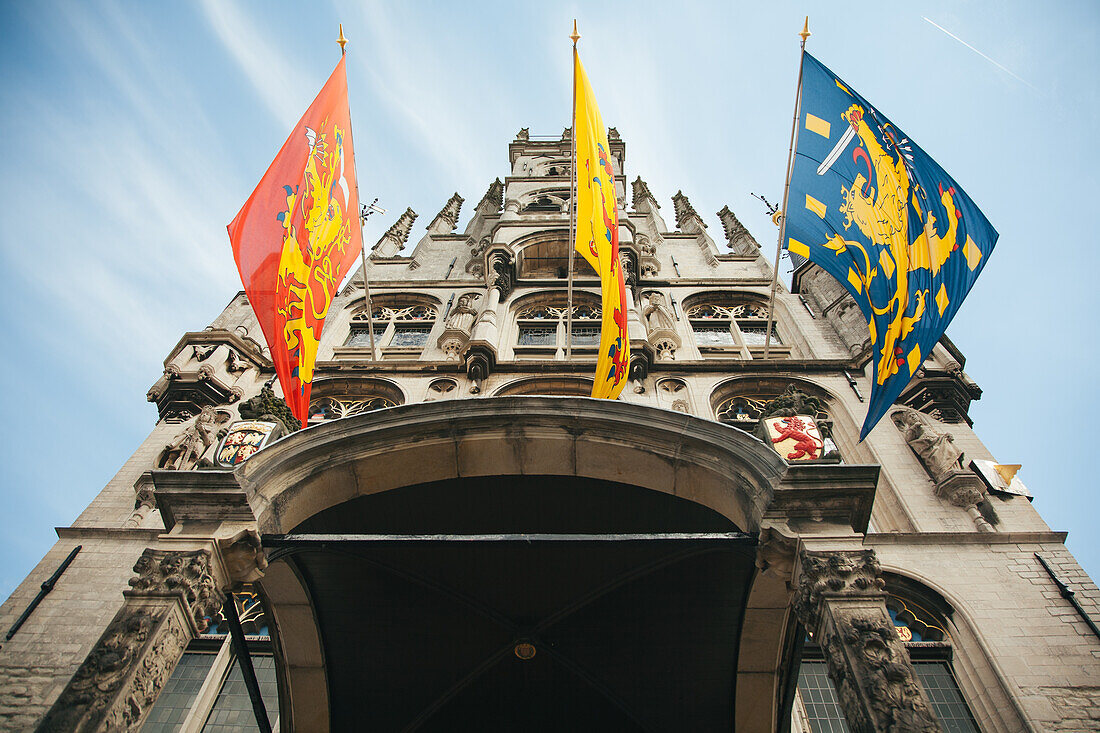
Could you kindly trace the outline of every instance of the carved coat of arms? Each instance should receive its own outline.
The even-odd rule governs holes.
[[[218,467],[231,468],[242,463],[262,448],[282,437],[284,431],[278,423],[266,421],[250,420],[233,422],[218,447],[215,456],[215,462]]]
[[[777,416],[765,418],[761,421],[766,429],[767,439],[776,451],[788,461],[815,460],[822,458],[825,450],[825,442],[814,417],[807,415],[796,415],[792,416]]]

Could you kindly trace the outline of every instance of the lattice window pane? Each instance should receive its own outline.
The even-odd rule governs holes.
[[[211,653],[189,653],[184,654],[157,699],[142,729],[146,733],[166,733],[177,730],[189,711],[212,665],[216,655]]]
[[[370,338],[368,328],[353,328],[346,344],[348,346],[363,347],[370,348]],[[376,330],[375,335],[376,339],[383,332]]]
[[[203,733],[250,733],[257,729],[255,717],[239,665],[239,661],[234,660],[230,672],[219,693],[211,713],[203,729]],[[278,698],[274,659],[270,656],[253,655],[252,660],[263,701],[270,721],[274,721],[278,715]]]
[[[828,676],[825,661],[803,661],[799,670],[798,688],[801,696],[811,730],[815,733],[848,733],[849,729],[832,682]]]
[[[519,332],[519,337],[518,344],[522,346],[556,346],[557,331],[556,327],[521,326]]]
[[[697,343],[700,347],[715,346],[732,346],[736,344],[733,335],[728,326],[715,326],[692,324],[693,329],[695,333]]]
[[[573,335],[572,344],[575,346],[598,346],[600,341],[601,329],[597,326],[579,326],[573,325]]]
[[[978,733],[978,729],[968,707],[946,662],[915,662],[914,668],[928,700],[945,733]]]
[[[744,342],[749,346],[765,346],[767,332],[766,327],[739,326]],[[782,343],[773,327],[771,341],[771,345],[781,345]]]
[[[430,330],[425,328],[399,325],[395,327],[394,334],[388,345],[391,347],[422,347],[427,343]]]

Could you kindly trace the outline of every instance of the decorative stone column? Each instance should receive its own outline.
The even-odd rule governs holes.
[[[256,531],[245,530],[230,539],[217,541],[220,572],[215,571],[212,549],[178,550],[146,549],[136,563],[124,603],[37,728],[38,733],[98,733],[108,731],[139,730],[163,686],[169,678],[190,640],[206,629],[208,619],[219,610],[227,597],[215,577],[223,577],[230,585],[260,577],[267,564]]]
[[[38,733],[69,731],[91,732],[138,729],[190,640],[205,628],[207,618],[216,612],[224,600],[213,577],[210,550],[172,551],[146,549],[134,567],[136,576],[129,581],[131,588],[124,592],[125,602],[38,727]]]
[[[823,552],[803,550],[799,553],[795,610],[800,621],[822,648],[830,676],[836,687],[839,699],[853,733],[874,733],[888,731],[899,733],[937,733],[941,730],[924,697],[908,655],[887,613],[881,568],[873,550],[867,549]]]

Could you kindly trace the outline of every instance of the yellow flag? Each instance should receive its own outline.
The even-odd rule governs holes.
[[[575,247],[599,275],[602,289],[602,330],[592,397],[616,399],[627,382],[629,361],[625,285],[619,257],[617,203],[615,183],[606,131],[587,76],[574,47],[574,84],[575,102],[573,130],[576,151],[575,166],[577,189],[575,198],[576,224]]]

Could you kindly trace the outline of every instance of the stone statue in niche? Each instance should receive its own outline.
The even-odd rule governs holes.
[[[934,480],[938,483],[954,474],[967,472],[961,451],[955,446],[953,435],[939,432],[916,411],[911,409],[895,410],[890,417],[902,433],[906,441],[917,455]]]
[[[204,406],[192,424],[183,430],[166,446],[159,463],[160,468],[171,470],[187,470],[197,467],[204,453],[218,440],[220,426],[228,420],[228,413],[220,413],[210,406]]]
[[[447,329],[454,329],[466,332],[468,333],[476,317],[477,313],[476,305],[480,299],[480,294],[474,293],[468,293],[461,296],[458,300],[457,304],[448,316],[446,324]]]
[[[675,331],[675,319],[669,307],[666,303],[664,294],[657,292],[652,292],[648,294],[647,304],[643,312],[649,332],[653,333],[663,331]]]

